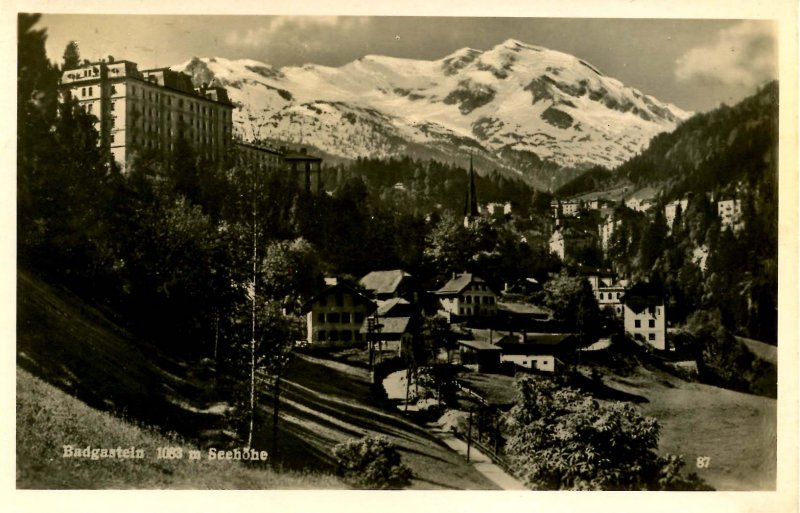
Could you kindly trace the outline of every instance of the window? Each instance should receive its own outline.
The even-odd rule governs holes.
[[[651,341],[655,341],[656,337],[655,333],[649,333],[648,336],[648,340]]]
[[[325,323],[325,315],[324,313],[320,313],[319,315],[318,313],[318,322],[321,323]]]
[[[466,296],[466,303],[471,304],[472,302],[472,296],[468,296],[470,295]]]
[[[648,321],[648,327],[651,328],[655,328],[655,320],[651,319],[649,320]]]
[[[338,293],[337,293],[335,297],[336,305],[339,306],[343,306],[344,302],[343,294],[340,292]]]
[[[349,324],[351,321],[351,314],[349,313],[342,313],[341,316],[341,323]]]
[[[641,328],[641,321],[642,320],[636,319],[634,323],[636,329],[637,328]]]
[[[359,324],[363,323],[364,318],[364,314],[360,312],[356,312],[354,315],[354,322]]]
[[[317,334],[317,340],[320,341],[325,341],[326,339],[326,335],[327,335],[325,330],[319,330]]]
[[[93,111],[93,104],[89,103],[87,106],[87,111],[88,113],[92,113]]]
[[[349,330],[344,330],[340,332],[341,336],[341,340],[344,341],[348,342],[353,340],[353,331]]]
[[[84,86],[81,90],[81,96],[84,97],[86,96],[86,89]]]
[[[328,313],[327,316],[327,322],[330,323],[339,323],[340,321],[340,314],[338,313]]]
[[[463,308],[459,308],[459,315],[464,315],[464,310]]]
[[[93,94],[93,87],[89,87],[88,90],[89,97],[90,96],[94,95]]]
[[[602,292],[599,293],[599,298],[600,300],[604,300],[605,299],[604,297],[604,293]]]
[[[111,133],[113,134],[110,134],[110,142],[113,143],[115,142],[115,134]]]
[[[328,340],[331,341],[338,341],[339,339],[339,335],[338,331],[334,330],[330,330],[329,333]]]

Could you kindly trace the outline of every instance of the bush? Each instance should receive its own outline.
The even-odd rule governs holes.
[[[333,449],[333,453],[338,463],[338,474],[350,485],[356,488],[369,489],[400,489],[409,485],[413,472],[401,462],[401,457],[395,445],[382,436],[367,436],[358,440],[352,439],[336,445]]]

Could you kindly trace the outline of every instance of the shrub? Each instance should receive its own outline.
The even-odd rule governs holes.
[[[338,472],[348,484],[356,488],[371,489],[399,489],[409,486],[412,474],[411,470],[401,462],[401,457],[395,445],[382,436],[367,436],[358,440],[352,439],[336,445],[333,449],[333,453],[338,463]]]

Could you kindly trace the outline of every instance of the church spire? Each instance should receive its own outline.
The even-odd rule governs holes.
[[[469,227],[472,223],[473,219],[478,216],[477,196],[476,195],[473,161],[472,153],[470,154],[470,158],[469,181],[465,205],[464,222],[465,227]]]

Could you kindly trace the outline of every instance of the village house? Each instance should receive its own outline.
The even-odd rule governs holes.
[[[368,336],[373,342],[377,342],[380,350],[387,350],[396,352],[399,357],[403,347],[408,347],[412,340],[414,323],[418,317],[418,310],[403,298],[392,298],[384,301],[378,301],[377,308],[373,314],[365,319],[360,329],[361,336],[366,339]]]
[[[574,217],[578,215],[583,208],[583,203],[579,200],[575,199],[562,201],[557,199],[551,201],[551,207],[553,218],[568,217]]]
[[[723,229],[729,228],[737,232],[741,227],[740,219],[741,217],[741,200],[737,199],[726,199],[717,202],[718,213]]]
[[[517,366],[536,371],[551,373],[556,372],[559,364],[564,358],[574,353],[577,347],[577,339],[573,334],[563,333],[524,333],[520,335],[509,335],[501,338],[494,344],[501,349],[500,358],[501,363],[512,363]]]
[[[637,284],[629,289],[622,297],[624,324],[625,332],[630,334],[634,339],[645,341],[658,350],[666,350],[666,312],[663,292],[647,284]]]
[[[497,295],[491,288],[485,280],[470,273],[455,274],[443,287],[433,292],[439,301],[439,307],[450,321],[462,318],[493,317],[497,309]]]
[[[395,297],[403,297],[412,293],[410,280],[412,275],[402,270],[398,269],[396,270],[372,271],[359,280],[359,284],[374,298],[378,300],[386,300]]]
[[[501,354],[502,349],[498,346],[483,340],[458,340],[457,344],[459,348],[459,362],[463,365],[477,365],[479,372],[486,373],[495,372],[499,371]]]
[[[360,292],[342,283],[331,284],[303,305],[301,312],[306,315],[307,333],[307,343],[314,345],[327,345],[344,346],[359,343],[365,340],[360,330],[365,320],[375,309],[375,305],[370,299]]]
[[[671,230],[678,213],[685,214],[686,210],[688,206],[688,199],[679,199],[681,200],[676,200],[669,203],[665,206],[664,213],[667,226]]]
[[[574,258],[583,250],[593,247],[596,243],[596,236],[592,233],[569,227],[555,229],[549,241],[550,252],[558,256],[562,261]]]

